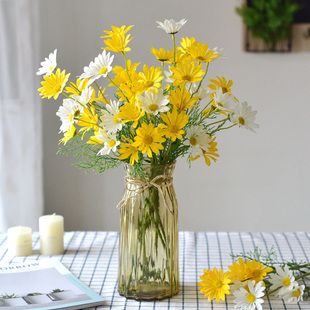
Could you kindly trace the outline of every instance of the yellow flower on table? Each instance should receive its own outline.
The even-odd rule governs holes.
[[[52,97],[56,100],[61,93],[62,93],[63,89],[69,78],[70,74],[70,73],[66,75],[64,70],[61,72],[59,68],[58,68],[55,74],[51,72],[50,76],[45,75],[44,77],[44,81],[41,82],[42,87],[37,90],[42,92],[39,94],[43,97],[41,98],[46,98],[50,99]]]
[[[171,138],[172,141],[176,141],[176,139],[182,139],[182,135],[186,132],[181,128],[184,128],[188,122],[188,115],[184,112],[178,113],[176,109],[173,109],[172,114],[170,111],[166,113],[162,113],[161,115],[162,119],[165,123],[166,124],[159,124],[159,128],[161,128],[162,132],[166,137],[167,138]]]
[[[251,261],[246,261],[246,265],[248,270],[248,278],[255,281],[257,283],[264,280],[264,277],[268,275],[267,274],[273,271],[273,268],[269,267],[265,267],[260,261],[253,260]]]
[[[159,154],[160,150],[164,149],[163,145],[161,143],[165,142],[165,138],[163,138],[161,132],[160,134],[159,128],[154,128],[153,123],[149,124],[143,123],[137,130],[137,135],[134,139],[135,141],[132,145],[138,148],[143,154],[147,153],[148,157],[152,158],[152,153]]]
[[[218,302],[221,300],[225,300],[226,295],[230,295],[230,289],[229,284],[232,282],[230,281],[228,272],[223,273],[222,269],[217,270],[216,266],[213,270],[204,270],[204,275],[200,277],[202,281],[198,283],[198,286],[201,286],[200,291],[201,293],[205,293],[205,297],[208,297],[208,301],[210,301],[214,299]]]

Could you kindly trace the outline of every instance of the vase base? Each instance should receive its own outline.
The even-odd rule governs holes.
[[[119,294],[124,297],[128,299],[133,299],[139,301],[148,301],[161,300],[165,299],[170,298],[178,294],[180,290],[180,287],[173,292],[170,291],[172,290],[161,290],[157,292],[155,291],[150,292],[149,290],[144,290],[146,291],[140,290],[139,292],[133,291],[130,290],[126,292],[118,290]]]

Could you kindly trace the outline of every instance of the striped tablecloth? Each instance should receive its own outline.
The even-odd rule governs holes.
[[[233,296],[228,296],[228,300],[219,303],[209,302],[200,292],[196,283],[200,281],[199,276],[203,274],[203,269],[223,268],[225,272],[232,261],[230,253],[237,253],[251,251],[257,246],[263,251],[268,251],[274,244],[279,260],[292,260],[310,262],[310,233],[301,232],[295,233],[253,233],[221,232],[179,232],[181,292],[176,296],[167,300],[152,302],[140,302],[126,299],[120,296],[117,291],[118,243],[118,232],[87,232],[66,232],[64,237],[65,243],[65,255],[53,256],[58,259],[76,276],[82,281],[104,297],[107,305],[98,309],[187,309],[234,309]],[[39,254],[39,233],[33,233],[33,255],[26,257],[16,257],[12,259],[8,257],[7,248],[7,238],[6,234],[0,234],[0,262],[26,262],[48,258]],[[310,300],[302,302],[296,305],[292,304],[286,304],[280,299],[267,298],[263,305],[263,309],[310,309]]]

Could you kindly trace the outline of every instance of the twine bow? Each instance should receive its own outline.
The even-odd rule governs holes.
[[[169,212],[173,215],[174,215],[174,210],[171,210],[168,205],[166,197],[163,192],[162,187],[167,187],[172,185],[172,182],[173,178],[169,176],[162,175],[158,175],[151,180],[150,181],[146,181],[135,178],[133,178],[125,177],[126,186],[129,185],[136,185],[140,187],[140,189],[139,190],[135,189],[130,191],[134,191],[134,195],[130,195],[125,198],[124,198],[118,203],[117,208],[120,209],[127,203],[128,199],[132,198],[138,195],[147,189],[153,187],[157,188],[163,199],[165,207],[166,207]],[[160,181],[158,180],[163,179]],[[131,189],[126,188],[129,190]]]

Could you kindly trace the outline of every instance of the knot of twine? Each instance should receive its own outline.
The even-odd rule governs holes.
[[[158,189],[158,191],[162,197],[165,206],[169,212],[173,215],[174,215],[174,210],[169,209],[168,203],[166,197],[163,192],[163,187],[167,187],[172,185],[172,182],[173,178],[169,176],[162,175],[158,175],[151,180],[149,181],[142,180],[135,178],[133,178],[125,177],[125,183],[126,181],[125,187],[128,185],[136,185],[140,187],[140,189],[135,189],[130,191],[134,191],[134,193],[124,198],[118,203],[117,208],[120,209],[127,203],[128,199],[132,198],[138,195],[148,188],[154,187]],[[128,187],[127,188],[127,190],[131,190]]]

